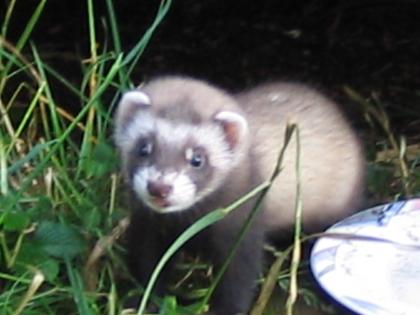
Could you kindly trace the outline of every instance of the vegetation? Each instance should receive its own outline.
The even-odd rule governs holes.
[[[111,39],[102,45],[102,51],[97,50],[94,1],[87,1],[90,44],[90,57],[82,62],[81,85],[77,86],[43,62],[35,44],[30,42],[31,34],[42,13],[47,0],[40,0],[16,44],[7,40],[9,22],[13,18],[15,2],[11,0],[3,18],[0,41],[0,93],[1,97],[0,154],[1,189],[0,236],[0,314],[115,314],[120,312],[121,304],[117,295],[115,271],[124,265],[120,260],[117,248],[102,242],[94,249],[98,240],[107,240],[106,236],[118,237],[118,224],[124,225],[126,213],[116,205],[117,186],[119,182],[117,172],[117,160],[109,137],[110,118],[112,107],[104,106],[104,91],[114,91],[114,96],[108,101],[113,105],[118,96],[116,92],[131,85],[129,75],[137,63],[153,32],[165,15],[170,5],[170,1],[161,2],[155,21],[133,49],[127,53],[122,53],[112,1],[107,1],[108,11],[108,26],[111,32]],[[63,105],[56,102],[50,87],[51,80],[59,81],[68,92],[74,94],[80,100],[81,110],[77,113],[68,112]],[[97,266],[105,250],[108,258]]]
[[[31,34],[42,14],[48,0],[40,0],[17,40],[12,42],[8,38],[9,26],[14,17],[16,0],[11,0],[2,15],[0,41],[0,301],[0,314],[83,314],[120,314],[124,309],[124,302],[134,293],[127,290],[126,282],[133,283],[122,259],[124,250],[117,241],[127,225],[127,211],[121,201],[122,192],[117,159],[110,134],[111,115],[120,91],[133,86],[129,77],[138,63],[154,32],[172,5],[170,0],[161,0],[153,23],[130,51],[123,51],[112,0],[106,0],[107,15],[105,21],[108,32],[105,42],[98,44],[97,29],[100,24],[96,19],[94,0],[87,0],[87,20],[90,42],[90,56],[81,62],[80,85],[76,86],[71,79],[58,72],[43,61],[35,43],[31,41]],[[407,145],[405,140],[393,134],[390,121],[380,104],[371,104],[348,86],[346,92],[350,98],[362,105],[373,128],[387,138],[381,154],[370,153],[381,158],[371,163],[371,191],[391,199],[399,194],[409,196],[419,191],[418,145]],[[289,283],[294,283],[299,255],[295,252],[292,272],[283,263],[292,250],[288,249],[272,267],[271,279],[283,289],[288,290]],[[79,100],[80,111],[68,111],[68,104],[57,103],[51,81]],[[328,309],[306,286],[292,289],[288,305],[291,311],[297,293],[315,307]],[[184,314],[173,296],[161,301],[161,314]],[[217,212],[201,225],[194,226],[195,232],[224,215]],[[194,268],[202,268],[197,264],[187,266],[189,271]],[[205,296],[198,289],[194,294]],[[202,307],[199,301],[195,307]]]

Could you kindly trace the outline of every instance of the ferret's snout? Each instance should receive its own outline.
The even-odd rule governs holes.
[[[169,185],[164,183],[160,181],[149,181],[147,184],[147,189],[149,193],[152,197],[161,198],[163,199],[168,197],[172,190],[172,185]]]

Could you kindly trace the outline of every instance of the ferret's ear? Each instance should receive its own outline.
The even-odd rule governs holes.
[[[230,147],[230,149],[235,150],[241,143],[244,138],[247,134],[248,130],[248,124],[246,118],[240,114],[235,112],[227,111],[221,111],[214,116],[214,120],[222,126],[226,139]]]
[[[140,90],[132,90],[124,93],[123,94],[117,108],[116,113],[115,120],[117,125],[122,124],[128,121],[133,115],[137,110],[151,106],[151,100],[149,96],[144,92]]]

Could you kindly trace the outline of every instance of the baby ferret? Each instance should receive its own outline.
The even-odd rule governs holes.
[[[169,76],[155,79],[137,89],[124,93],[116,111],[114,136],[122,161],[122,171],[131,193],[131,222],[127,233],[129,261],[133,273],[141,283],[146,283],[161,256],[181,232],[198,219],[214,209],[227,206],[269,178],[274,170],[283,141],[287,122],[297,123],[300,131],[302,200],[303,204],[303,227],[308,231],[317,231],[356,210],[361,199],[364,167],[361,145],[349,124],[333,102],[314,90],[300,84],[288,83],[271,83],[234,95],[205,82],[187,77]],[[266,196],[264,203],[212,297],[209,314],[230,315],[247,313],[253,297],[256,280],[261,272],[263,243],[266,235],[285,231],[293,225],[296,182],[295,166],[296,145],[293,139],[286,150],[282,171]],[[188,242],[183,249],[210,261],[217,268],[223,264],[243,224],[255,204],[255,200],[250,200],[223,219],[205,230]],[[171,261],[161,275],[155,289],[158,294],[164,294],[168,274],[174,265]]]

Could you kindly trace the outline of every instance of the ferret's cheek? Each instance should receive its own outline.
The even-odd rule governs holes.
[[[147,199],[147,189],[148,175],[147,169],[139,169],[134,172],[134,173],[132,177],[132,181],[131,185],[133,190],[140,199],[145,200],[146,197]]]
[[[196,202],[197,189],[196,186],[189,176],[183,174],[179,174],[172,180],[173,190],[169,197],[169,203],[175,208],[181,210],[185,210],[191,206]]]
[[[196,186],[197,191],[201,191],[200,192],[209,188],[209,184],[216,178],[221,176],[221,174],[217,174],[214,167],[209,165],[206,165],[203,169],[190,175],[194,182]]]

